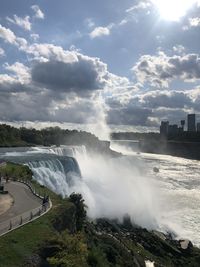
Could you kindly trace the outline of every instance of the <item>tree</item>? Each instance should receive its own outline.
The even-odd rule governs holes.
[[[75,205],[76,209],[76,227],[79,232],[82,229],[84,221],[85,221],[86,217],[86,206],[84,202],[84,200],[81,194],[72,193],[69,198],[70,201]]]

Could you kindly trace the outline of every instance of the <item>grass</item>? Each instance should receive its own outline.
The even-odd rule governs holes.
[[[31,181],[32,185],[43,195],[49,195],[51,199],[53,206],[51,210],[48,213],[32,222],[1,237],[0,238],[0,266],[6,267],[10,267],[23,266],[22,263],[39,249],[44,246],[47,241],[53,237],[56,237],[56,232],[53,223],[55,218],[60,215],[60,207],[65,206],[66,209],[70,208],[72,204],[66,199],[62,199],[61,196],[57,195],[48,189],[40,185],[32,179],[32,174],[28,167],[26,166],[10,163],[7,164],[7,165],[0,168],[1,175],[7,175],[13,178],[19,178],[26,177],[27,180]]]

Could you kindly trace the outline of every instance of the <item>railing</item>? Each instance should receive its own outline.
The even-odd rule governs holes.
[[[0,236],[1,236],[7,233],[24,225],[40,217],[46,213],[51,209],[52,205],[52,203],[50,199],[45,196],[41,196],[38,192],[37,194],[36,190],[35,190],[30,182],[24,179],[20,180],[16,180],[16,181],[24,184],[27,185],[33,194],[38,197],[43,201],[43,204],[36,208],[19,215],[15,217],[0,223]]]
[[[26,179],[22,179],[24,178],[20,179],[18,179],[14,181],[22,183],[26,185],[27,185],[27,186],[33,194],[34,195],[37,197],[38,197],[42,200],[44,200],[45,196],[46,197],[45,195],[41,195],[39,191],[40,190],[36,191],[36,190],[32,185],[32,183]]]
[[[36,219],[43,215],[48,211],[50,210],[51,206],[51,202],[49,202],[41,206],[30,211],[28,211],[20,215],[10,219],[1,223],[0,224],[0,236],[1,236],[11,231],[20,227]]]

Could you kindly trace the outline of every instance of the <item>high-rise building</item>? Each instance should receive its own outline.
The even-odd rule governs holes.
[[[188,114],[188,118],[187,116],[188,119],[187,124],[188,128],[188,132],[196,132],[196,121],[195,114]]]
[[[168,131],[169,123],[168,121],[162,121],[160,127],[160,134],[163,136],[167,136],[168,135]]]
[[[171,135],[177,135],[179,131],[178,127],[179,126],[175,124],[173,125],[169,125],[168,130],[168,134]]]
[[[181,126],[184,132],[185,120],[181,120]]]
[[[197,132],[200,132],[200,123],[197,123]]]

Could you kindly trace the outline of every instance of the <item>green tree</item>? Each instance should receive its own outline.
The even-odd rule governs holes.
[[[87,246],[84,239],[83,234],[79,233],[72,235],[65,231],[56,239],[52,240],[51,243],[55,248],[56,246],[56,251],[54,255],[50,257],[47,258],[48,263],[53,267],[76,267],[80,266],[84,267],[88,267],[87,261],[88,253]]]
[[[76,228],[78,231],[82,230],[83,224],[86,218],[86,206],[84,202],[84,200],[81,194],[72,193],[69,198],[70,201],[75,205],[76,209]]]

